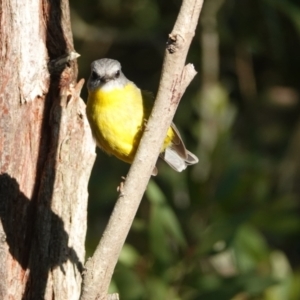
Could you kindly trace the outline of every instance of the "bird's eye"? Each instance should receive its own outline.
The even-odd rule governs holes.
[[[92,81],[93,80],[97,80],[99,77],[99,75],[94,71],[92,71],[91,76]]]
[[[118,78],[120,75],[120,70],[118,70],[115,74],[115,78]]]

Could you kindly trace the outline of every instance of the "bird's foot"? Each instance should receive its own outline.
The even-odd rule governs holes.
[[[122,180],[117,188],[117,190],[120,194],[121,197],[123,194],[124,185],[126,177],[122,176],[121,178]]]

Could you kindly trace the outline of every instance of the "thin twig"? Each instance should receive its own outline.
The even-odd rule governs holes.
[[[192,39],[194,35],[200,12],[203,4],[203,0],[184,0],[174,27],[172,32],[169,36],[158,94],[155,103],[153,110],[147,124],[147,129],[142,138],[134,161],[130,169],[121,193],[118,199],[106,229],[100,242],[92,258],[88,259],[85,268],[82,289],[81,300],[107,299],[107,293],[111,278],[121,250],[126,238],[153,170],[168,128],[171,123],[180,99],[186,88],[195,75],[195,71],[191,66],[184,68],[187,53]],[[160,128],[159,133],[156,128]]]

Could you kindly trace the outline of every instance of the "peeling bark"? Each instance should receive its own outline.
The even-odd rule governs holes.
[[[0,0],[0,109],[1,114],[0,131],[0,299],[78,299],[80,294],[81,276],[85,256],[84,244],[86,227],[87,183],[95,156],[94,145],[85,116],[85,106],[79,95],[83,82],[76,85],[77,65],[73,60],[58,69],[49,71],[48,62],[74,50],[70,25],[68,1],[64,0],[58,1],[32,1]]]

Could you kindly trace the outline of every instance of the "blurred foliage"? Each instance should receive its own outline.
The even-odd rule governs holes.
[[[110,290],[119,292],[122,300],[156,299],[209,300],[295,300],[300,299],[300,203],[300,119],[299,87],[300,77],[300,2],[295,0],[206,0],[195,37],[187,59],[194,64],[199,73],[187,90],[178,109],[175,120],[189,149],[199,157],[200,163],[179,174],[159,162],[159,175],[151,180],[118,263]],[[166,39],[175,21],[181,2],[177,0],[168,1],[152,0],[84,0],[71,0],[72,23],[76,49],[81,55],[79,61],[80,77],[88,78],[90,63],[95,59],[107,57],[119,60],[127,77],[137,83],[139,87],[155,92],[158,86]],[[92,253],[103,231],[117,197],[116,189],[129,166],[99,151],[90,182],[89,221],[87,240],[87,256]]]

